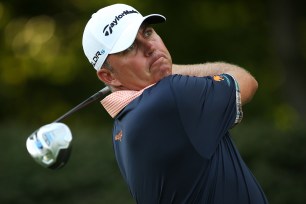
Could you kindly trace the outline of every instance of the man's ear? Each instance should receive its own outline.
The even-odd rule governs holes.
[[[105,68],[101,68],[101,69],[97,71],[97,75],[100,80],[106,84],[110,85],[111,86],[117,87],[121,85],[121,84],[117,79],[115,75],[109,70]]]

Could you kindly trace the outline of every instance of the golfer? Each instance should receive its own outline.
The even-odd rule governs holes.
[[[251,100],[257,89],[257,81],[245,70],[237,66],[225,63],[210,63],[191,65],[178,65],[172,64],[171,56],[159,35],[152,29],[152,24],[160,23],[165,21],[165,16],[154,14],[143,17],[135,8],[122,4],[115,4],[103,8],[92,15],[85,28],[83,35],[83,49],[89,61],[96,70],[98,78],[110,87],[113,92],[100,102],[114,119],[113,138],[113,143],[116,159],[122,175],[129,188],[130,192],[136,203],[143,204],[259,204],[268,203],[264,193],[257,181],[242,159],[230,136],[229,130],[242,120],[242,106]]]

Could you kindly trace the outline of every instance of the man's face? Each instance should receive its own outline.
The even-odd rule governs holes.
[[[146,25],[142,25],[139,30],[135,40],[133,44],[126,50],[122,52],[114,54],[108,56],[108,62],[112,69],[110,72],[112,80],[107,82],[101,78],[99,74],[98,75],[101,80],[109,84],[114,87],[118,90],[141,90],[147,86],[157,82],[166,76],[170,75],[172,72],[172,61],[171,56],[164,44],[162,40],[152,27]]]

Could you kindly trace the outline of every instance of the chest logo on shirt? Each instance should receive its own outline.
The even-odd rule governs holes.
[[[122,135],[123,137],[122,130],[117,134],[115,136],[115,141],[120,141],[121,143],[122,139]]]

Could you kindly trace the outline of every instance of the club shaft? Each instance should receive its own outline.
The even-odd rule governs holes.
[[[87,99],[76,106],[54,121],[54,122],[58,122],[66,118],[75,112],[98,100],[101,100],[105,94],[106,95],[110,90],[108,86],[105,87]]]

